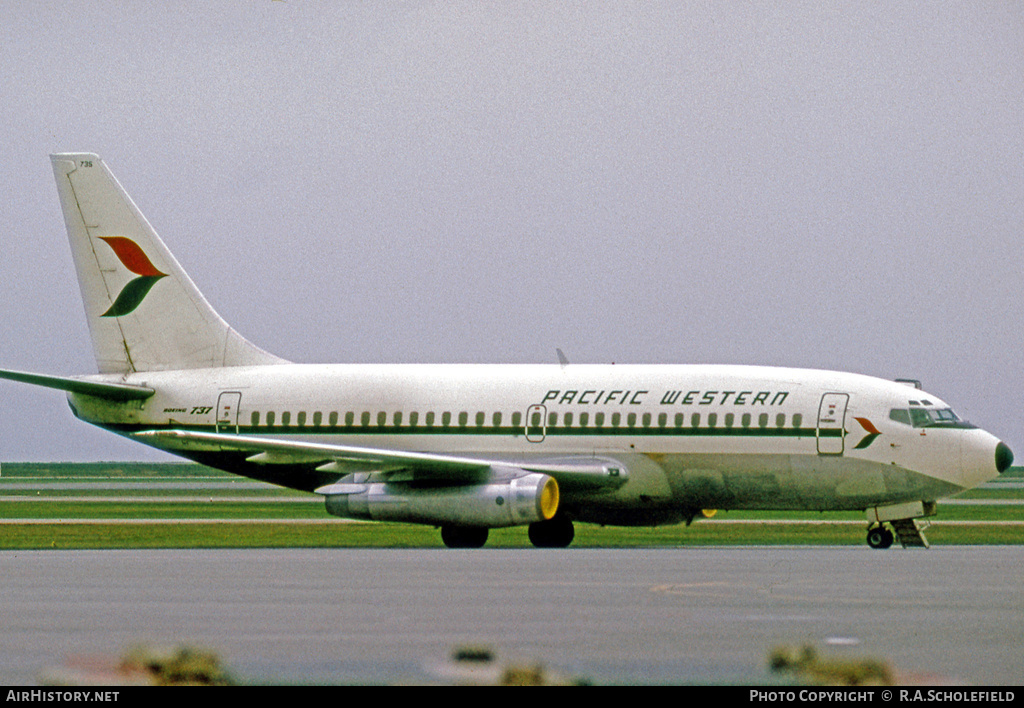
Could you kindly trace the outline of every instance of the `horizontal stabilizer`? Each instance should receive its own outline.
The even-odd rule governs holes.
[[[153,388],[126,384],[67,377],[62,377],[7,370],[0,370],[0,378],[75,393],[99,397],[114,401],[142,400],[153,396],[155,392]]]

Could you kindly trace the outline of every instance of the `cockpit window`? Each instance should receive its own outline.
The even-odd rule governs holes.
[[[949,408],[938,409],[934,408],[929,409],[917,407],[912,407],[908,409],[891,409],[889,415],[890,419],[906,425],[911,425],[916,428],[936,427],[951,428],[973,428],[976,427],[962,420]]]
[[[889,415],[890,419],[909,426],[911,423],[909,411],[905,409],[891,409]]]
[[[933,421],[928,411],[921,408],[912,408],[909,410],[913,426],[917,428],[930,426]]]

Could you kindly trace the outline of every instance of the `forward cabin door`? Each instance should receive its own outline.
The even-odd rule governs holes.
[[[218,399],[216,422],[216,429],[218,433],[238,433],[238,424],[241,393],[226,391],[221,393]]]
[[[845,434],[845,418],[850,394],[840,393],[827,393],[822,396],[819,408],[816,433],[818,453],[822,455],[840,455],[844,454]]]

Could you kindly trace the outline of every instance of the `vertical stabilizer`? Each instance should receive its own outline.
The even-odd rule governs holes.
[[[57,186],[100,374],[281,363],[285,361],[257,348],[228,326],[207,302],[101,159],[92,153],[51,154]]]

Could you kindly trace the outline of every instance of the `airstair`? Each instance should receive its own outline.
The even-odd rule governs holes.
[[[892,527],[898,541],[904,548],[913,547],[920,547],[927,548],[931,546],[922,532],[930,526],[929,521],[920,521],[916,519],[900,519],[889,522]]]

